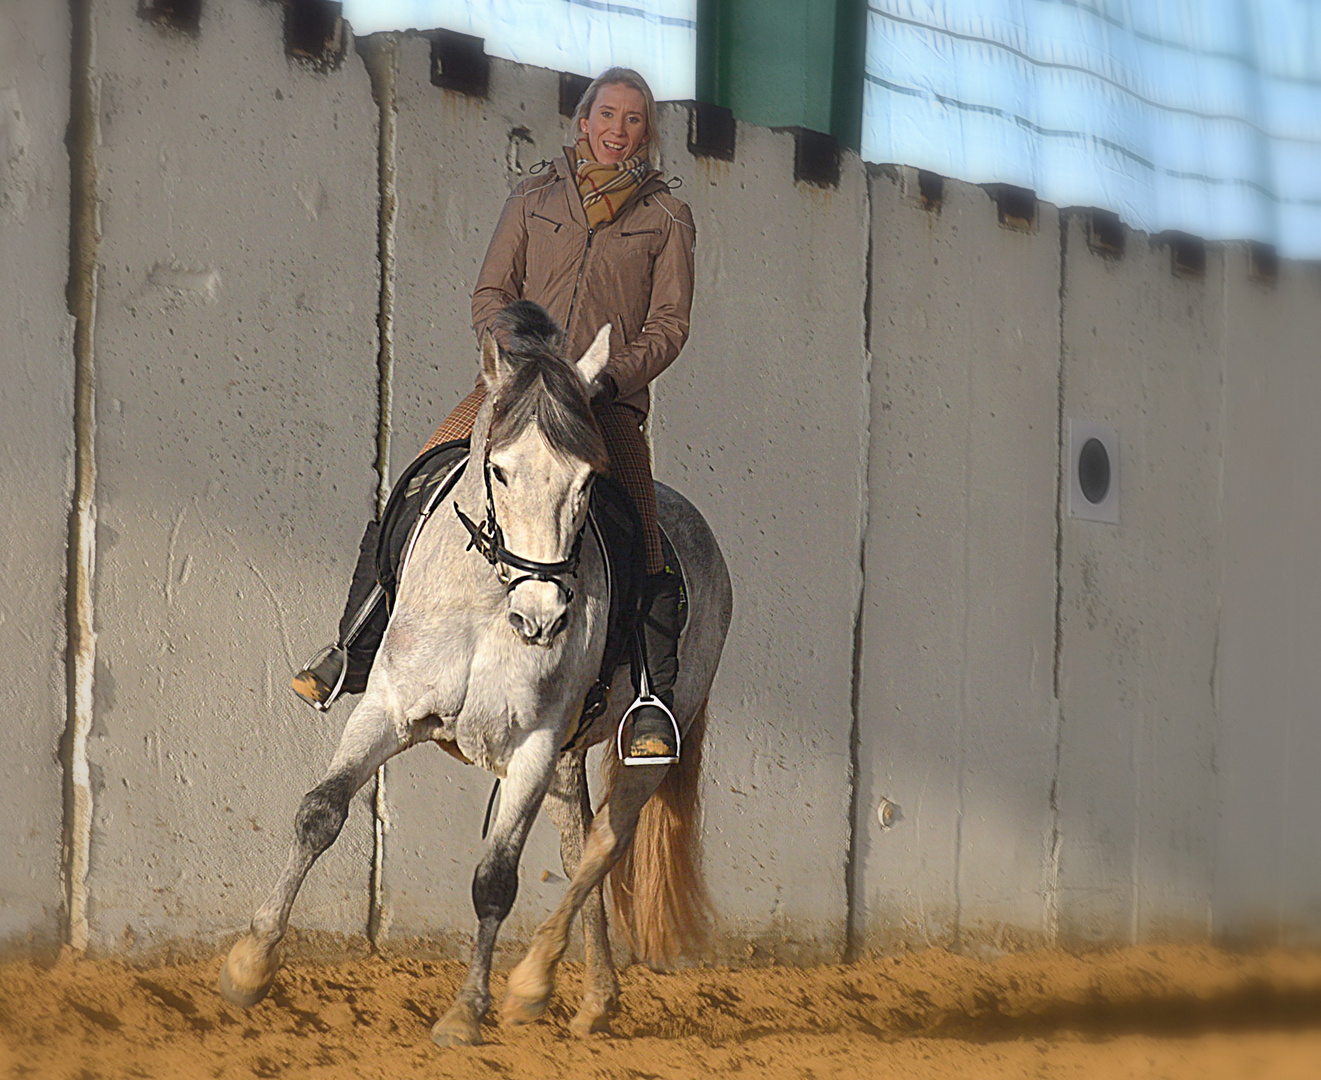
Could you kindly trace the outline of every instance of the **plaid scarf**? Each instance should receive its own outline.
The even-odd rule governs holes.
[[[595,159],[586,135],[579,135],[573,149],[576,164],[575,177],[589,227],[594,228],[613,219],[652,170],[645,152],[645,143],[635,156],[617,164],[602,164]]]

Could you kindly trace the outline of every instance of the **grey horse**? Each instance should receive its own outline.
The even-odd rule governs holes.
[[[515,901],[519,856],[543,799],[559,829],[568,887],[556,910],[536,929],[530,951],[511,973],[501,1015],[506,1024],[531,1021],[546,1009],[574,916],[582,911],[587,967],[583,1000],[570,1028],[578,1036],[604,1029],[618,1001],[619,987],[608,940],[601,884],[611,870],[614,902],[641,960],[664,961],[699,938],[710,908],[701,881],[695,814],[705,707],[731,618],[732,596],[728,571],[712,532],[692,504],[658,483],[660,517],[685,570],[690,600],[673,711],[685,736],[679,765],[613,767],[606,795],[594,815],[589,800],[584,753],[590,745],[611,738],[632,696],[628,676],[617,672],[605,713],[565,752],[599,671],[605,646],[607,599],[605,564],[593,530],[585,528],[589,485],[608,460],[589,405],[589,388],[609,357],[609,325],[575,364],[563,357],[554,325],[537,306],[522,301],[507,311],[501,346],[487,333],[481,343],[482,375],[489,392],[473,428],[471,462],[448,498],[458,513],[434,512],[420,532],[404,569],[389,626],[363,696],[351,714],[325,777],[301,800],[287,866],[221,968],[220,987],[225,998],[246,1008],[263,998],[277,975],[278,951],[299,888],[313,863],[338,837],[353,796],[392,755],[429,740],[502,778],[501,800],[472,887],[478,929],[467,978],[431,1035],[438,1045],[474,1044],[490,1004],[489,975],[496,934]],[[494,565],[469,548],[471,523],[484,515],[482,534],[500,541]],[[555,571],[526,574],[502,559]]]

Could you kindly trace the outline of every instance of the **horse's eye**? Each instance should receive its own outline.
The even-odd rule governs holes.
[[[503,470],[498,465],[492,464],[490,468],[493,478],[499,483],[503,485],[507,485],[507,479]]]

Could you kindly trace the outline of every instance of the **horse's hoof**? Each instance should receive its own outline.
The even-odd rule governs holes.
[[[482,1042],[478,1019],[473,1016],[471,1011],[457,1002],[431,1029],[431,1040],[437,1046],[443,1048],[478,1045]]]
[[[249,934],[239,939],[232,948],[221,970],[219,977],[219,989],[223,998],[233,1004],[246,1009],[258,1003],[265,997],[273,983],[279,965],[273,950],[264,950]]]
[[[584,1039],[593,1035],[610,1032],[609,1021],[614,1009],[597,1000],[585,1000],[577,1013],[569,1023],[569,1031],[577,1038]]]
[[[501,1009],[501,1019],[503,1024],[514,1025],[529,1023],[543,1015],[547,1008],[553,987],[552,979],[539,965],[531,961],[531,957],[525,957],[510,973]]]
[[[523,998],[507,995],[503,1000],[501,1012],[501,1022],[506,1025],[515,1026],[533,1022],[544,1014],[548,1005],[548,998]]]

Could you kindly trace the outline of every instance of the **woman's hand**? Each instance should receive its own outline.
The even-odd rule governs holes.
[[[618,397],[618,387],[613,377],[604,371],[598,374],[591,384],[589,392],[591,406],[595,408],[601,408],[614,403]]]

